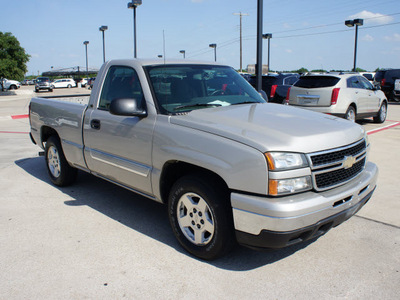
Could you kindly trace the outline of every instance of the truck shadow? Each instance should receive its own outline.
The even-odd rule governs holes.
[[[73,186],[61,188],[55,186],[72,199],[64,202],[66,206],[87,206],[99,212],[107,217],[111,218],[130,228],[167,245],[184,255],[197,259],[186,252],[179,244],[173,234],[168,219],[166,206],[136,194],[92,175],[79,171],[77,182]],[[312,240],[307,242],[282,249],[278,251],[265,252],[257,251],[243,247],[238,246],[230,253],[224,257],[207,263],[221,269],[237,271],[245,271],[254,269],[265,265],[272,264],[291,255],[304,248],[315,240]],[[16,161],[15,164],[37,179],[52,185],[47,173],[43,157],[36,157]]]

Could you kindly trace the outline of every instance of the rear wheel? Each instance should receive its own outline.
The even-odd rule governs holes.
[[[386,119],[387,115],[387,103],[385,102],[383,102],[381,106],[377,116],[373,118],[373,121],[376,123],[384,123]]]
[[[200,258],[207,260],[211,260],[221,256],[231,250],[234,244],[234,235],[232,215],[232,211],[229,200],[229,195],[222,186],[217,185],[214,181],[209,181],[199,174],[197,175],[191,175],[180,178],[173,186],[171,190],[168,203],[169,219],[175,235],[181,245],[190,253]]]
[[[355,122],[356,118],[356,111],[354,107],[352,106],[350,106],[347,111],[345,115],[345,119],[346,119],[350,121]]]
[[[55,185],[60,186],[66,186],[72,184],[76,179],[77,173],[77,169],[70,166],[67,161],[64,155],[59,139],[55,136],[51,136],[46,143],[45,152],[46,166],[51,180]]]
[[[72,88],[72,86],[70,84],[66,87],[68,88]]]

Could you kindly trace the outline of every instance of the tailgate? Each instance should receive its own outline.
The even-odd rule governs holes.
[[[291,88],[289,104],[291,105],[317,107],[322,106],[320,107],[330,106],[331,102],[332,88],[320,88],[310,89],[295,87]]]

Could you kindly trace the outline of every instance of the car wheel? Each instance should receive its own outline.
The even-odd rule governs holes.
[[[180,178],[173,186],[169,196],[168,207],[170,224],[177,239],[182,246],[190,253],[202,259],[211,260],[221,256],[232,249],[235,240],[234,236],[232,212],[230,204],[228,191],[222,192],[223,188],[214,181],[208,181],[200,174],[196,175],[191,175]]]
[[[49,92],[53,92],[53,89],[49,89]]]
[[[380,108],[377,116],[373,118],[374,123],[384,123],[386,119],[387,115],[387,103],[385,102],[383,102]]]
[[[67,87],[67,88],[71,88],[72,86],[69,84]]]
[[[37,89],[35,89],[35,92],[38,93],[40,91]]]
[[[46,164],[49,176],[51,180],[55,185],[60,186],[66,186],[72,184],[76,179],[77,173],[77,169],[70,166],[66,160],[59,140],[56,136],[52,136],[46,141],[45,154]]]
[[[11,85],[10,88],[10,90],[15,90],[18,88],[14,85]]]
[[[345,119],[346,119],[350,121],[355,122],[356,118],[356,111],[354,107],[352,106],[350,106],[347,111],[345,115]]]

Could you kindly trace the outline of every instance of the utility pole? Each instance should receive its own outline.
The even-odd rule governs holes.
[[[240,17],[240,72],[242,72],[242,16],[249,16],[249,14],[240,12],[238,13],[233,13],[233,15],[239,15]]]

